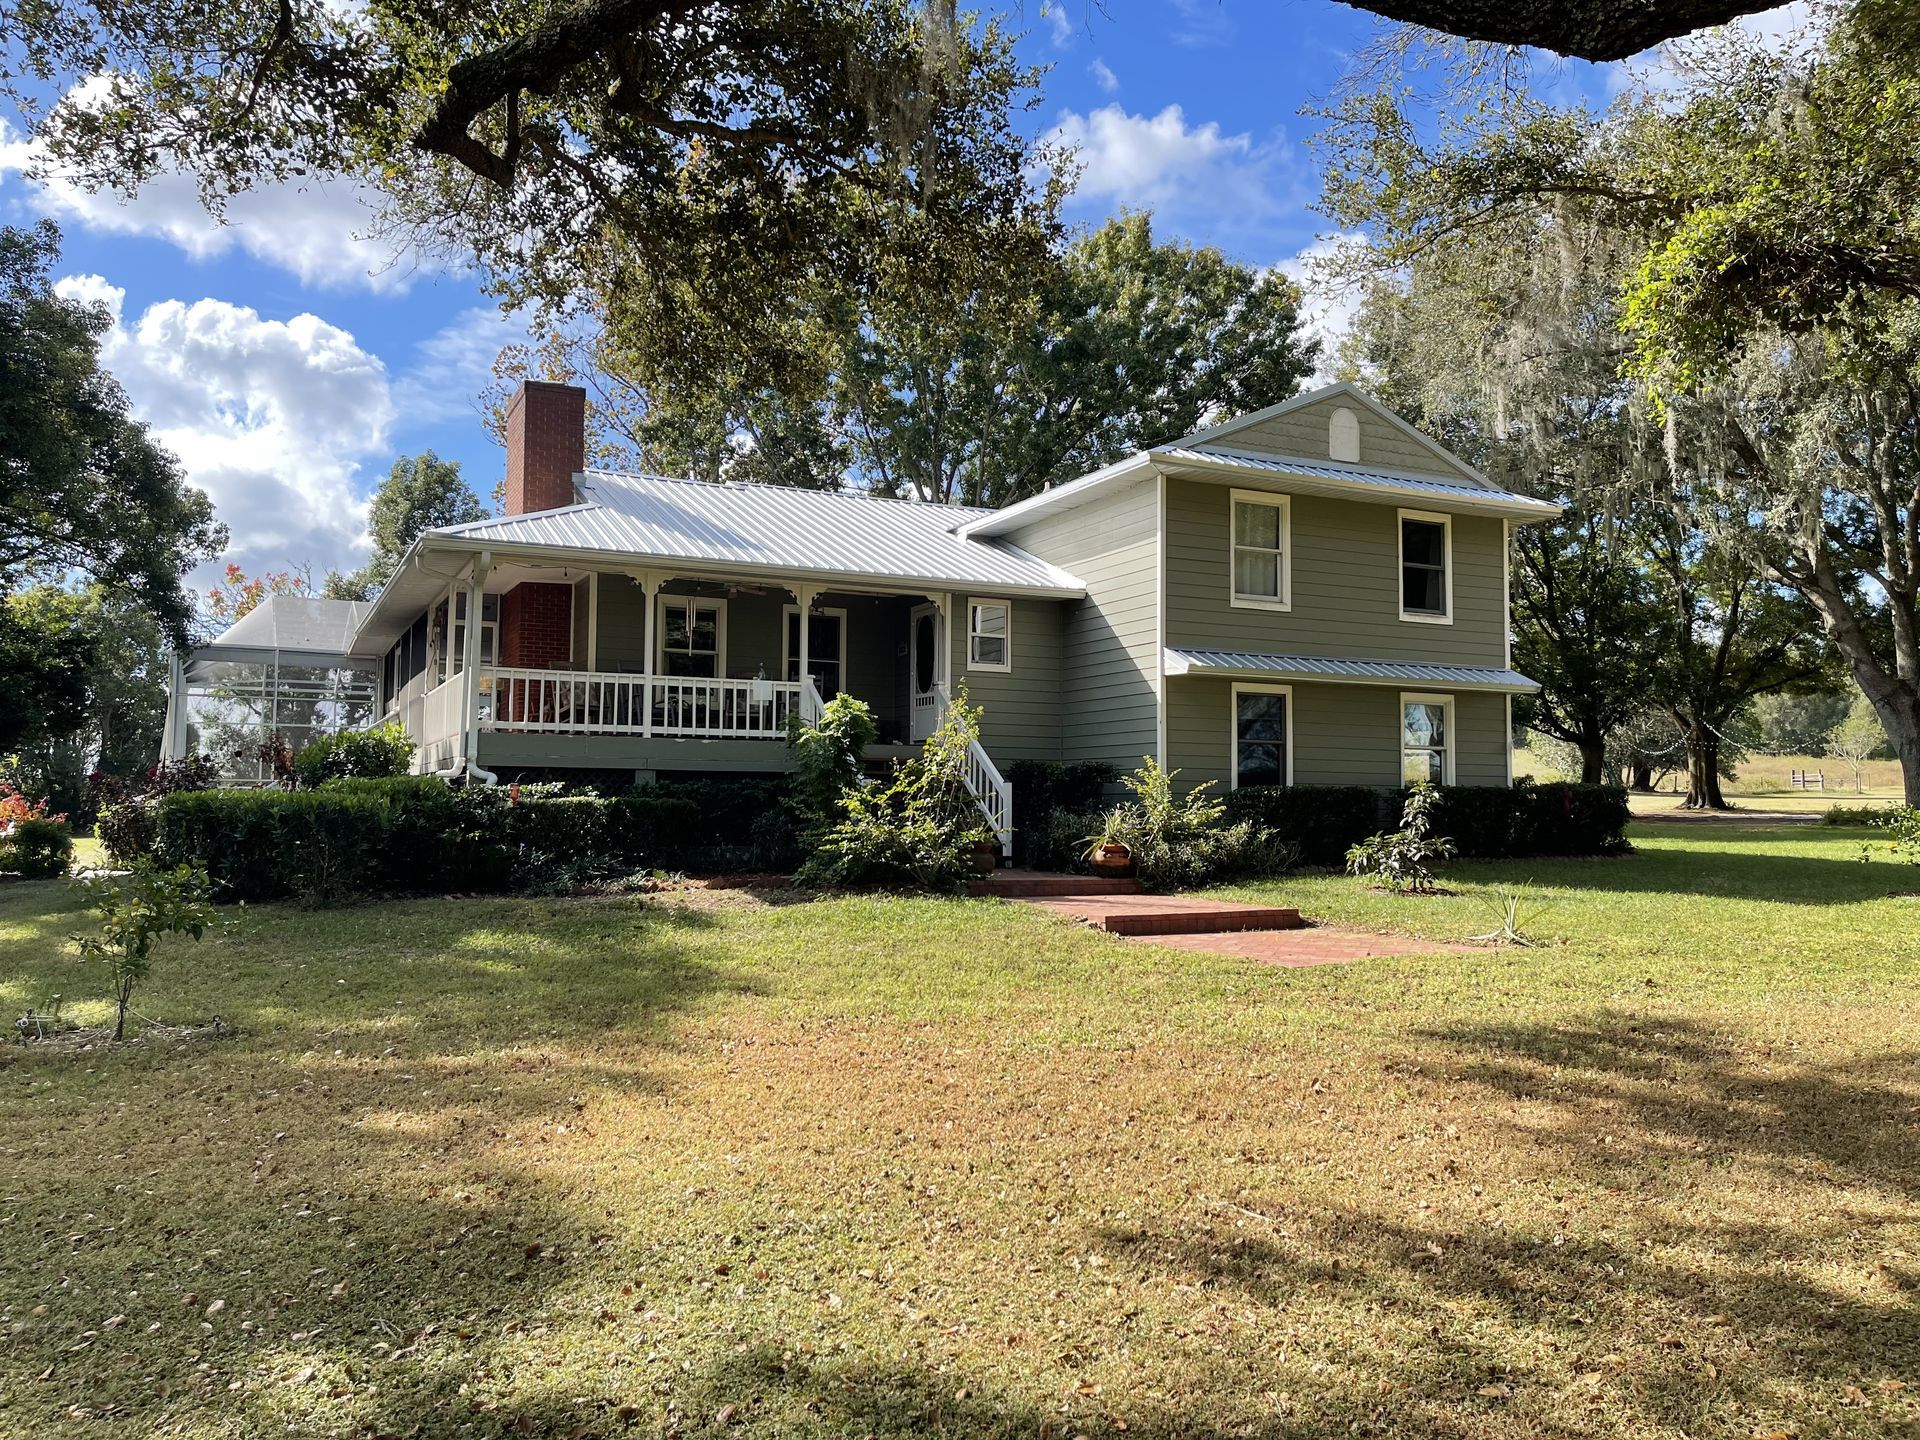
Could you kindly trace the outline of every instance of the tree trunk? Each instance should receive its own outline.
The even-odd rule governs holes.
[[[1905,805],[1920,807],[1920,697],[1908,686],[1889,696],[1870,696],[1901,765]]]
[[[1651,761],[1642,756],[1635,756],[1631,761],[1629,767],[1629,787],[1636,792],[1649,793],[1654,789],[1653,771]]]
[[[1686,742],[1688,771],[1688,792],[1683,809],[1730,809],[1722,793],[1719,772],[1720,738],[1704,725],[1694,725],[1688,729]]]
[[[1596,785],[1604,783],[1606,776],[1604,738],[1583,737],[1578,744],[1581,761],[1580,783],[1584,785]]]

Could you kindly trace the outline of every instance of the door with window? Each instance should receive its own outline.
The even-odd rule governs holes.
[[[822,701],[831,699],[844,690],[847,621],[845,609],[815,609],[806,617],[808,670]],[[785,615],[784,676],[789,682],[799,679],[801,615],[797,607],[787,607]]]
[[[910,643],[911,739],[917,743],[933,733],[940,721],[937,688],[941,680],[940,649],[943,642],[942,623],[938,609],[930,604],[914,607],[910,614]]]

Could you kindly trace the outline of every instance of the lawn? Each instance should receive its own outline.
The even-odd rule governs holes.
[[[237,1038],[57,1056],[0,1044],[0,1435],[227,1436],[1570,1436],[1913,1435],[1920,1398],[1920,871],[1858,859],[1861,831],[1641,828],[1632,858],[1457,868],[1451,897],[1394,900],[1330,875],[1259,887],[1321,917],[1449,939],[1486,929],[1488,887],[1530,880],[1554,902],[1534,927],[1556,943],[1288,971],[1113,939],[998,902],[842,900],[684,910],[638,901],[425,900],[320,913],[254,906],[225,935],[166,957],[135,1008],[164,1021],[226,1017]],[[0,888],[0,999],[10,1009],[103,988],[61,949],[78,916],[62,886]]]

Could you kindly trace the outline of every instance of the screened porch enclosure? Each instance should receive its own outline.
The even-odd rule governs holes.
[[[161,757],[164,761],[202,754],[212,757],[224,782],[242,785],[273,781],[270,741],[275,737],[293,753],[319,737],[366,726],[377,717],[378,662],[346,653],[360,606],[272,595],[215,641],[175,657]]]

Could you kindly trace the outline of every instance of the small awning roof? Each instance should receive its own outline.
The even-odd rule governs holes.
[[[1530,694],[1539,688],[1538,683],[1509,668],[1426,662],[1341,658],[1169,647],[1164,653],[1165,673],[1170,676],[1197,674],[1256,679],[1286,679],[1382,685],[1421,684],[1451,689]]]
[[[188,666],[213,662],[259,662],[277,659],[296,664],[323,664],[357,657],[353,645],[359,625],[372,608],[371,603],[279,594],[269,595],[215,639],[188,652],[183,658]],[[378,658],[378,651],[357,656],[362,662]]]

